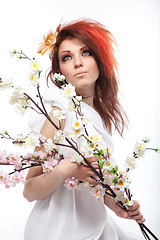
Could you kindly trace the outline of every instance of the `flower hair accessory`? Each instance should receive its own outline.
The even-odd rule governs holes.
[[[54,34],[52,30],[50,30],[45,36],[44,34],[43,41],[44,42],[41,42],[39,47],[37,51],[37,52],[42,54],[42,55],[47,51],[49,50],[49,54],[52,55],[54,47],[55,47],[57,35],[58,35],[61,24],[61,22],[56,29],[55,33]]]

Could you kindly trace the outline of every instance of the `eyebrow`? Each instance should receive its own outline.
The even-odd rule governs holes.
[[[64,53],[70,53],[72,51],[68,50],[65,50],[63,51],[58,55],[60,55]],[[88,47],[86,45],[81,48],[80,49],[81,51],[86,48]]]

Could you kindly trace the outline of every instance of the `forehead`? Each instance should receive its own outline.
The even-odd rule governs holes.
[[[64,39],[60,45],[59,50],[59,54],[63,51],[71,51],[75,49],[79,49],[85,46],[85,44],[80,40],[76,38],[66,38],[65,41]]]

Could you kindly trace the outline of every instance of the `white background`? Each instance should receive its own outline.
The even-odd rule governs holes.
[[[22,50],[27,54],[32,57],[36,56],[36,50],[41,37],[50,29],[55,29],[63,16],[63,22],[83,17],[95,19],[105,25],[114,36],[117,42],[118,47],[117,52],[117,57],[119,64],[121,99],[130,121],[129,131],[125,133],[124,140],[118,136],[114,136],[115,150],[115,154],[117,161],[122,162],[125,158],[127,154],[131,153],[134,143],[145,135],[151,138],[150,146],[160,147],[160,96],[160,48],[159,44],[160,40],[160,0],[154,0],[85,0],[77,1],[73,0],[69,1],[63,0],[56,1],[52,0],[36,1],[10,0],[6,0],[1,3],[0,26],[1,37],[0,40],[0,75],[6,77],[14,77],[17,82],[23,83],[27,81],[27,63],[15,62],[9,55],[9,50],[14,48],[18,50]],[[160,217],[159,204],[160,196],[159,192],[160,186],[159,180],[160,156],[154,153],[148,152],[145,157],[139,162],[138,167],[132,174],[132,190],[135,199],[138,199],[141,204],[141,209],[146,219],[146,225],[160,238]],[[29,203],[22,197],[23,187],[21,184],[15,188],[6,190],[1,184],[0,189],[0,239],[5,240],[22,240],[24,227],[27,219],[34,203]],[[0,97],[0,130],[5,128],[14,134],[28,131],[27,122],[27,118],[20,118],[7,103],[7,96],[5,97]],[[138,225],[134,222],[116,218],[119,223],[125,228],[132,232],[139,232]],[[42,63],[44,72],[50,65],[47,54],[43,57],[38,57]],[[0,150],[6,149],[9,151],[13,150],[13,146],[6,141],[1,141]]]

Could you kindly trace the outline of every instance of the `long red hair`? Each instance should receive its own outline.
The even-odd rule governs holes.
[[[61,26],[58,33],[56,43],[53,54],[52,59],[52,67],[49,73],[48,77],[52,79],[53,73],[60,72],[58,54],[58,50],[60,45],[65,39],[69,37],[76,38],[82,41],[91,51],[98,65],[100,74],[96,82],[95,92],[94,97],[94,105],[97,111],[103,119],[104,123],[108,130],[111,135],[113,128],[113,124],[120,134],[122,136],[127,117],[126,116],[120,104],[118,97],[118,90],[117,67],[117,62],[115,58],[114,53],[113,44],[115,44],[114,38],[110,32],[103,25],[98,22],[91,20],[84,19],[86,20],[80,20]]]

